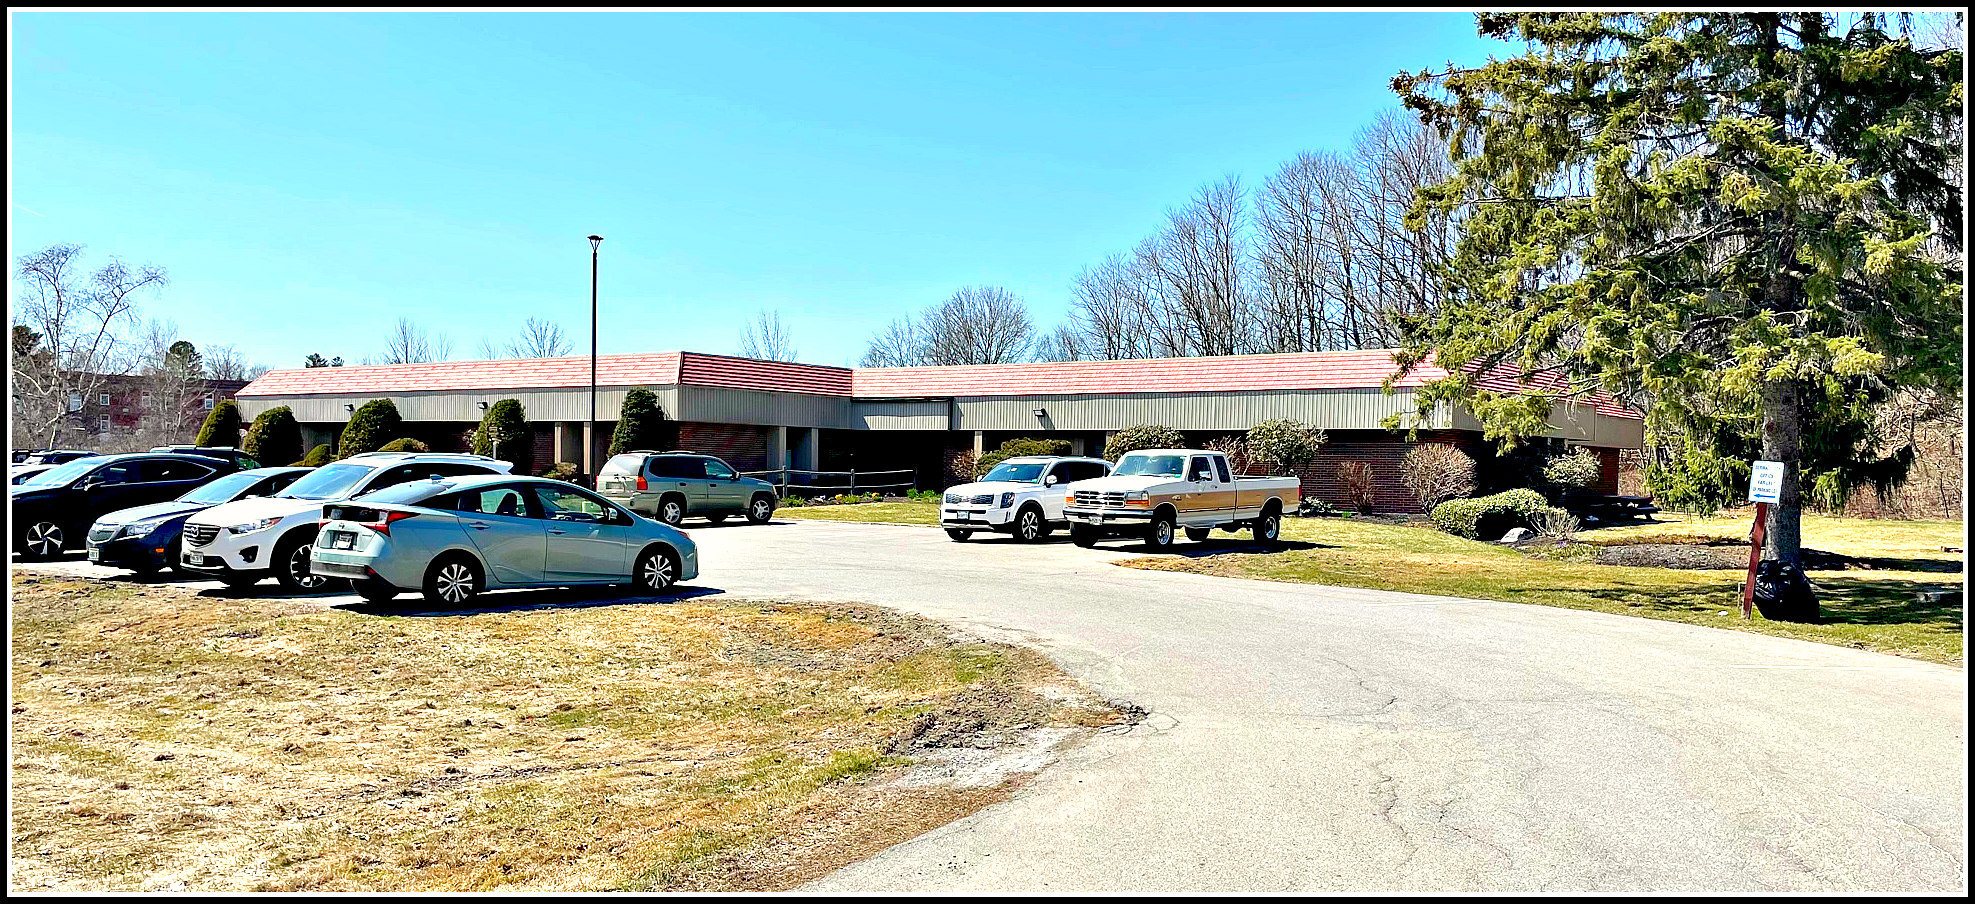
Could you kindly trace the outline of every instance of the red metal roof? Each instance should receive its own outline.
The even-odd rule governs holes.
[[[848,368],[768,361],[691,352],[599,356],[599,386],[687,385],[863,398],[950,396],[1118,394],[1233,391],[1378,389],[1395,368],[1390,349],[1236,356],[895,368]],[[468,391],[533,388],[575,388],[589,385],[588,357],[300,369],[269,372],[238,393],[243,397],[457,390]],[[1423,365],[1396,381],[1398,387],[1414,387],[1447,374],[1437,366]],[[1593,401],[1601,413],[1634,419],[1639,416],[1602,395]],[[1478,381],[1485,388],[1502,391],[1517,387],[1511,376],[1497,376]]]

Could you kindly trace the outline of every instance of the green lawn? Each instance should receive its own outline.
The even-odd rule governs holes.
[[[780,508],[776,512],[776,517],[798,520],[812,520],[901,523],[933,525],[938,522],[938,506],[935,502],[900,501],[843,505],[791,507]]]
[[[1635,615],[1825,642],[1957,665],[1963,663],[1963,606],[1917,602],[1918,590],[1961,588],[1963,555],[1941,551],[1941,546],[1961,546],[1960,522],[1904,522],[1807,516],[1804,541],[1813,548],[1875,560],[1873,570],[1811,571],[1826,620],[1820,625],[1739,619],[1741,572],[1607,566],[1591,563],[1583,554],[1538,559],[1501,546],[1457,538],[1432,529],[1329,518],[1287,519],[1283,529],[1288,548],[1270,553],[1229,552],[1186,555],[1149,556],[1120,563],[1132,567],[1497,600]],[[1675,537],[1746,536],[1747,518],[1690,519],[1672,516],[1662,523],[1586,532],[1587,542],[1671,542]],[[1208,541],[1235,549],[1244,545],[1241,538]]]

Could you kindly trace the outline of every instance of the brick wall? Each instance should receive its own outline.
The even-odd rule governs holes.
[[[1401,481],[1400,462],[1412,446],[1403,435],[1382,431],[1328,431],[1328,440],[1310,465],[1295,472],[1302,482],[1302,495],[1307,498],[1320,499],[1336,508],[1356,508],[1337,473],[1339,465],[1349,461],[1363,462],[1370,467],[1374,481],[1374,512],[1422,514],[1422,506]],[[1477,434],[1452,431],[1420,431],[1417,443],[1444,443],[1457,446],[1479,461],[1490,456],[1492,447]]]
[[[770,428],[755,426],[678,422],[678,449],[714,455],[722,459],[739,472],[766,470]]]

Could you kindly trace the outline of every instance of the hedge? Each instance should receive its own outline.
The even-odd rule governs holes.
[[[304,454],[300,428],[289,406],[277,406],[266,411],[256,417],[241,443],[241,450],[257,461],[267,463],[294,461]]]
[[[1009,458],[1025,456],[1064,456],[1070,453],[1073,444],[1069,440],[1021,437],[1005,441],[995,450],[981,455],[974,467],[976,477],[984,475],[996,465]]]
[[[337,459],[345,459],[355,455],[375,451],[400,433],[402,420],[392,399],[384,398],[367,402],[355,411],[341,435],[336,455]]]
[[[395,440],[381,447],[376,451],[385,452],[429,452],[430,448],[428,444],[413,438],[406,437]]]
[[[215,447],[236,448],[241,442],[242,420],[236,403],[230,399],[219,400],[207,417],[196,436],[195,445],[205,447]]]
[[[313,448],[300,460],[292,466],[313,467],[318,467],[329,463],[333,458],[331,447],[327,444],[319,444]]]
[[[1584,489],[1595,485],[1601,476],[1601,464],[1599,456],[1587,450],[1580,449],[1570,453],[1549,457],[1543,464],[1543,476],[1547,482],[1558,487],[1572,489]]]
[[[1142,449],[1181,448],[1185,446],[1184,438],[1174,429],[1157,425],[1140,425],[1126,428],[1115,433],[1107,440],[1104,452],[1105,458],[1115,463],[1123,454]]]
[[[1472,539],[1484,539],[1484,530],[1494,538],[1514,527],[1530,527],[1530,517],[1551,508],[1542,494],[1530,489],[1515,489],[1488,496],[1451,500],[1434,507],[1430,517],[1443,531]]]

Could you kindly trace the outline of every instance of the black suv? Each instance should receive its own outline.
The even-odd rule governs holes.
[[[82,548],[88,527],[104,513],[177,498],[206,483],[241,469],[226,459],[170,452],[98,456],[74,460],[40,473],[8,488],[15,551],[28,560],[53,558],[66,549]]]
[[[262,467],[261,463],[234,447],[204,447],[185,444],[153,447],[149,452],[158,453],[174,453],[198,455],[226,460],[232,463],[237,469],[250,470]]]

